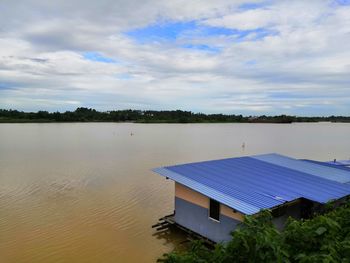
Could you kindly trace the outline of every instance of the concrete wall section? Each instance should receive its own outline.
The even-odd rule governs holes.
[[[221,214],[231,218],[237,220],[241,222],[243,222],[244,216],[243,214],[225,205],[221,204],[220,210]]]
[[[230,232],[236,228],[240,221],[234,219],[226,216],[220,213],[220,222],[216,222],[208,217],[208,209],[198,205],[192,203],[182,199],[178,197],[175,197],[175,221],[179,224],[195,232],[216,242],[223,242],[231,240]]]
[[[177,197],[197,205],[207,209],[209,208],[209,201],[208,197],[185,186],[181,184],[177,183],[175,183],[175,197]]]

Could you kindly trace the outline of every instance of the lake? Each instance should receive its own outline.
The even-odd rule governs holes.
[[[350,124],[315,123],[283,124],[152,124],[112,123],[51,123],[49,124],[0,124],[0,263],[94,262],[153,262],[164,253],[170,251],[184,239],[184,235],[175,233],[165,238],[154,236],[154,230],[150,228],[161,217],[173,212],[174,183],[153,173],[151,169],[159,166],[237,156],[275,152],[293,157],[319,160],[350,159]]]

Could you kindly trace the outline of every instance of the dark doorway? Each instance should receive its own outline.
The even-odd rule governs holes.
[[[210,218],[215,220],[218,221],[220,220],[220,203],[215,200],[211,199],[210,198],[209,215]]]

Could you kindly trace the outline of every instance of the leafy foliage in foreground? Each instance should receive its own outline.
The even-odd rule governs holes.
[[[271,214],[267,211],[262,212],[261,216],[257,217],[247,216],[241,227],[232,233],[232,240],[225,245],[221,244],[216,245],[214,250],[209,249],[203,245],[200,241],[193,243],[191,249],[185,253],[175,252],[166,255],[158,261],[169,263],[210,263],[249,262],[302,262],[306,263],[317,262],[350,262],[350,203],[345,205],[323,215],[316,216],[312,219],[298,221],[290,218],[285,228],[282,232],[278,231],[271,222]]]
[[[25,112],[14,110],[0,110],[0,122],[129,122],[152,123],[223,123],[280,123],[303,122],[332,121],[330,122],[350,122],[350,117],[341,116],[319,117],[300,117],[283,115],[273,116],[246,116],[230,114],[211,114],[195,113],[188,111],[175,110],[171,111],[157,111],[149,110],[145,111],[137,110],[120,110],[101,112],[94,109],[79,107],[75,111],[57,112],[50,113],[46,111],[30,112]]]

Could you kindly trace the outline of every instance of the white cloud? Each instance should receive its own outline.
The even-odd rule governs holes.
[[[114,1],[110,0],[94,1],[58,1],[21,0],[17,1],[1,1],[0,32],[0,108],[61,110],[72,109],[77,105],[93,106],[99,109],[109,109],[129,107],[135,108],[174,109],[179,108],[206,112],[267,113],[297,113],[312,114],[323,107],[325,114],[348,114],[350,107],[347,101],[350,96],[350,51],[350,6],[339,6],[330,1],[272,1],[252,9],[239,8],[244,1],[184,1]],[[257,31],[244,36],[225,34],[208,34],[201,35],[196,32],[185,32],[174,40],[140,43],[124,34],[128,30],[145,27],[158,21],[183,22],[196,21],[198,26],[213,26],[225,29],[250,30],[262,28],[267,32],[265,36]],[[116,61],[116,63],[103,63],[85,59],[83,55],[87,51],[93,51]],[[204,45],[218,48],[218,52],[182,48],[186,44]],[[278,92],[282,97],[273,97]]]
[[[222,17],[209,19],[202,22],[207,25],[218,27],[223,27],[242,30],[250,30],[265,27],[274,21],[273,17],[270,17],[274,14],[271,10],[265,9],[253,9],[255,10],[241,11],[243,12],[238,11],[237,13],[231,14],[226,15]]]

